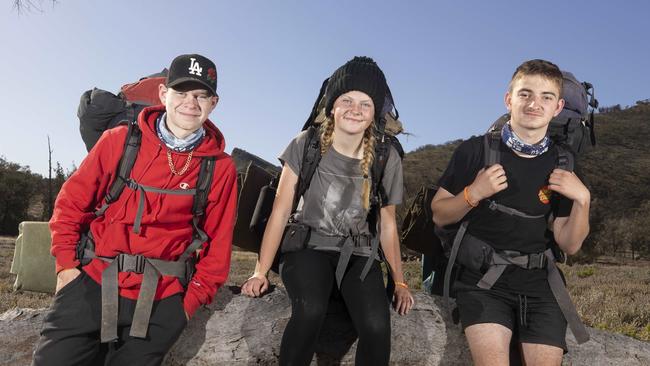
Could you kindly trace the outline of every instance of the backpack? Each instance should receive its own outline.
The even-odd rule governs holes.
[[[110,263],[102,273],[103,292],[107,292],[102,297],[102,322],[100,337],[102,343],[118,340],[118,272],[132,272],[144,274],[129,335],[133,337],[145,338],[147,334],[151,309],[160,275],[177,277],[185,289],[195,272],[196,252],[210,238],[200,227],[200,220],[204,217],[216,159],[213,155],[202,159],[195,189],[190,190],[174,189],[164,189],[142,185],[131,178],[131,172],[140,148],[142,135],[136,121],[130,121],[128,125],[128,129],[123,151],[117,167],[117,176],[111,183],[105,195],[103,205],[94,212],[96,217],[103,215],[107,208],[118,199],[126,186],[135,191],[140,191],[140,203],[132,229],[134,233],[140,233],[140,225],[145,191],[150,191],[165,194],[193,194],[192,216],[192,225],[193,233],[191,242],[177,260],[165,260],[124,253],[111,258],[96,255],[94,239],[91,232],[82,233],[76,247],[76,257],[82,265],[87,265],[93,258]]]
[[[77,114],[80,123],[79,127],[81,136],[88,152],[90,151],[105,130],[115,127],[123,121],[134,121],[142,109],[148,106],[161,104],[158,92],[159,85],[165,83],[168,69],[164,69],[159,73],[154,74],[141,78],[139,81],[122,86],[118,95],[101,89],[95,88],[88,90],[81,95]]]
[[[479,239],[473,237],[465,232],[469,223],[467,220],[447,227],[438,227],[433,224],[430,207],[431,199],[437,191],[437,187],[422,187],[412,204],[402,225],[402,242],[410,249],[433,254],[430,274],[423,273],[423,283],[431,293],[443,296],[445,305],[449,304],[451,282],[461,267],[456,260],[468,266],[474,264],[478,269],[482,264],[486,271],[478,286],[489,289],[501,274],[489,273],[492,267],[486,268],[485,261],[491,262],[492,266],[512,264],[530,268],[555,267],[554,260],[562,261],[566,258],[555,243],[547,252],[513,257],[503,257]],[[571,73],[563,72],[565,79],[563,94],[567,99],[564,110],[549,124],[549,135],[553,141],[558,154],[555,167],[573,172],[577,155],[586,149],[586,136],[590,136],[592,146],[596,145],[593,127],[593,108],[590,115],[587,111],[588,106],[595,108],[599,104],[593,97],[593,86],[588,83],[578,83]],[[489,166],[500,162],[501,127],[511,118],[505,114],[492,125],[484,136],[484,165]],[[589,338],[568,295],[556,295],[561,284],[555,277],[555,287],[550,285],[578,343],[583,343]],[[518,216],[530,217],[516,210],[491,201],[490,208]],[[483,252],[478,264],[475,258],[463,260],[463,257],[477,252]],[[433,246],[434,248],[426,250],[418,249]],[[587,95],[591,95],[591,100],[587,101]],[[444,277],[440,276],[444,267]],[[467,247],[464,251],[461,242]],[[562,300],[556,296],[565,296]]]
[[[593,84],[586,82],[579,82],[571,72],[562,71],[564,79],[562,92],[565,105],[560,114],[552,119],[549,126],[549,135],[556,145],[568,150],[568,154],[563,155],[563,159],[570,159],[571,171],[575,168],[575,158],[581,154],[596,143],[594,128],[594,111],[598,106],[598,102],[595,98]],[[403,222],[401,238],[403,244],[410,249],[426,255],[427,252],[436,253],[438,249],[429,249],[430,245],[436,248],[441,245],[437,237],[429,235],[434,231],[430,208],[431,198],[435,195],[436,187],[428,186],[422,186],[412,203]],[[495,138],[502,127],[510,118],[510,114],[504,114],[495,121],[487,131],[488,134],[493,133]],[[426,196],[422,191],[427,190]]]
[[[562,111],[555,117],[551,121],[548,128],[548,136],[556,143],[560,143],[569,148],[574,155],[578,156],[596,144],[594,112],[599,105],[598,101],[595,97],[593,85],[588,82],[579,82],[572,73],[566,71],[562,71],[563,77],[563,84],[562,97],[565,101],[565,105]],[[507,113],[497,119],[487,131],[498,130],[510,119],[510,115]]]
[[[386,202],[386,195],[381,184],[391,146],[395,148],[401,159],[404,155],[404,151],[396,135],[403,132],[402,124],[399,120],[399,113],[395,107],[392,95],[389,88],[382,116],[377,124],[376,133],[375,156],[371,170],[372,179],[370,199],[369,226],[373,231],[377,220],[378,212],[382,202]],[[294,213],[300,199],[308,189],[312,178],[321,159],[320,144],[318,129],[320,124],[324,121],[326,116],[325,105],[325,94],[329,78],[324,80],[318,96],[310,114],[303,126],[302,131],[307,131],[301,167],[298,177],[292,210]],[[271,213],[279,179],[279,174],[269,179],[269,183],[261,188],[257,195],[257,201],[252,217],[239,218],[249,222],[250,231],[254,233],[258,240],[245,248],[258,253],[261,245],[261,240]]]
[[[131,181],[130,175],[139,151],[142,135],[137,123],[137,116],[147,106],[160,104],[158,92],[160,84],[164,84],[168,70],[164,69],[159,73],[153,74],[142,78],[136,82],[123,85],[117,95],[101,89],[95,88],[88,90],[82,94],[78,110],[81,136],[89,152],[94,146],[104,131],[117,126],[126,124],[128,128],[123,150],[117,169],[117,176],[107,189],[102,207],[95,211],[95,216],[101,216],[110,205],[118,199],[127,185],[133,185],[138,183]],[[204,216],[215,163],[214,157],[207,157],[202,160],[193,201],[192,213],[193,217],[193,241],[182,256],[182,260],[187,260],[186,278],[180,280],[186,285],[194,271],[193,254],[208,237],[199,227],[199,221]],[[89,264],[94,254],[93,238],[84,233],[76,249],[76,255],[83,265]],[[139,217],[134,224],[134,231],[139,232]],[[144,187],[142,191],[157,188],[151,187]]]
[[[103,205],[94,212],[97,217],[103,215],[107,208],[118,199],[127,185],[137,184],[130,179],[131,171],[137,158],[141,142],[142,134],[136,122],[129,122],[123,152],[118,164],[117,175],[110,185],[105,195]],[[189,260],[191,255],[199,248],[202,243],[208,240],[207,235],[199,227],[199,222],[205,214],[205,208],[214,170],[215,158],[211,156],[202,159],[193,200],[192,212],[193,216],[193,241],[181,257]],[[82,239],[78,244],[76,250],[77,257],[84,266],[92,260],[85,255],[90,251],[94,251],[94,244],[91,237],[82,235]],[[194,270],[192,262],[186,280],[182,282],[186,285]],[[139,224],[137,221],[134,225],[134,232],[139,232]]]

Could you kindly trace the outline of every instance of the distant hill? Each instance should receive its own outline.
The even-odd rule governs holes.
[[[650,175],[650,104],[639,102],[635,107],[596,115],[595,129],[597,145],[579,158],[577,171],[592,192],[591,221],[591,233],[582,249],[586,256],[606,254],[613,252],[650,255]],[[458,140],[440,145],[426,145],[406,154],[404,161],[404,174],[407,208],[421,184],[435,184],[442,174],[454,150],[463,140]],[[486,130],[492,120],[492,116],[487,116],[486,121]]]

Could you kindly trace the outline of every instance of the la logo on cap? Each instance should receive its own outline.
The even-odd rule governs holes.
[[[193,75],[202,76],[201,74],[202,72],[202,68],[196,60],[195,58],[190,58],[191,62],[189,69],[188,67],[189,73],[189,74]]]

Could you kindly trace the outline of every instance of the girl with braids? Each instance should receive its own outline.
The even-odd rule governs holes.
[[[384,193],[377,225],[370,225],[368,219],[376,216],[371,208],[372,170],[375,148],[375,129],[381,113],[393,106],[386,106],[388,88],[384,74],[372,59],[365,57],[356,57],[335,71],[328,81],[324,97],[326,117],[319,129],[321,160],[294,212],[294,198],[308,134],[305,130],[292,141],[280,157],[283,167],[275,200],[262,242],[260,253],[254,274],[242,286],[242,293],[252,297],[260,296],[269,288],[267,273],[281,244],[286,223],[303,225],[309,232],[304,248],[290,252],[284,250],[280,260],[280,274],[292,303],[292,314],[283,335],[280,353],[280,365],[307,365],[311,362],[320,330],[324,321],[330,297],[333,292],[340,292],[359,338],[356,355],[356,365],[388,365],[390,353],[390,314],[378,252],[379,245],[391,269],[391,275],[396,285],[393,297],[393,306],[400,315],[404,315],[412,308],[414,301],[403,278],[394,207],[402,202],[403,188],[401,160],[396,150],[391,146],[381,184]]]

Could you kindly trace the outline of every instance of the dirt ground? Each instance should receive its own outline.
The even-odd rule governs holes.
[[[594,264],[585,265],[561,266],[567,278],[570,293],[583,319],[587,325],[624,334],[645,341],[650,341],[650,266],[650,262],[628,261],[623,262],[612,257]],[[15,276],[9,273],[14,250],[15,237],[0,237],[0,313],[15,307],[40,308],[49,306],[52,296],[48,294],[37,293],[28,291],[13,291]],[[254,271],[256,254],[234,250],[228,285],[241,285]],[[404,274],[407,282],[412,289],[417,290],[421,289],[421,269],[419,260],[412,260],[404,263]],[[271,273],[270,279],[273,284],[282,286],[281,280],[275,273]]]

